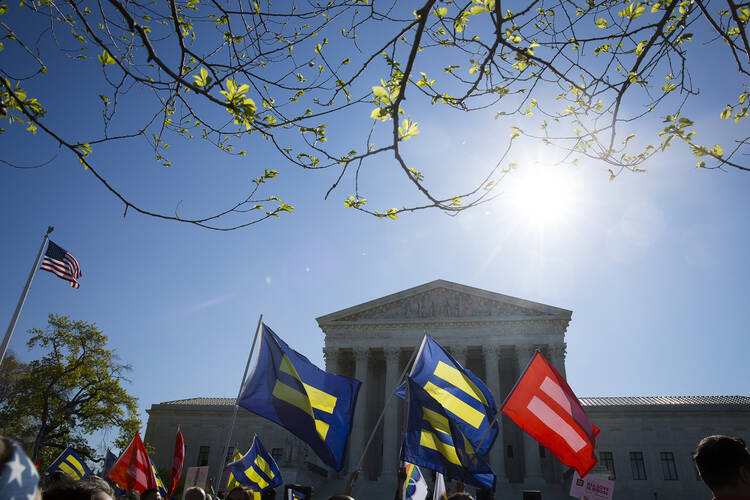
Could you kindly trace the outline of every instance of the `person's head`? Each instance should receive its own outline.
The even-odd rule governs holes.
[[[35,466],[28,457],[19,444],[11,440],[0,437],[0,487],[2,487],[2,495],[4,498],[23,497],[41,500],[41,493],[38,486],[39,482],[39,476]]]
[[[46,475],[43,482],[43,491],[46,491],[58,489],[72,489],[75,484],[75,480],[61,470],[55,470]]]
[[[114,491],[110,485],[100,477],[92,475],[81,479],[75,483],[74,490],[76,494],[79,498],[93,500],[114,500]]]
[[[750,457],[744,441],[740,438],[721,435],[713,435],[701,440],[693,456],[702,480],[716,496],[732,494],[737,495],[750,495]]]
[[[194,486],[187,489],[184,493],[183,500],[205,500],[206,496],[205,492],[201,487]]]
[[[136,490],[128,490],[123,493],[123,494],[119,496],[117,500],[140,500],[140,493]]]
[[[162,500],[161,496],[157,488],[146,488],[140,495],[140,500]]]
[[[226,500],[251,500],[252,496],[249,490],[245,488],[241,487],[234,487],[228,494]]]
[[[461,492],[456,492],[450,495],[447,500],[474,500],[474,498],[467,492],[463,491]]]

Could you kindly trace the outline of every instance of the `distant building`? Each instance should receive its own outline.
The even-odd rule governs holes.
[[[274,424],[239,408],[227,456],[221,456],[234,411],[233,398],[195,398],[161,403],[151,406],[145,440],[157,448],[154,460],[159,468],[169,469],[177,426],[181,427],[187,446],[185,467],[209,464],[212,476],[218,476],[236,446],[244,453],[256,433],[278,461],[286,483],[312,484],[317,499],[342,490],[349,471],[353,469],[385,403],[425,330],[489,385],[499,405],[537,348],[561,373],[565,375],[565,332],[572,315],[570,311],[445,281],[438,280],[318,318],[318,323],[325,334],[326,370],[354,377],[362,382],[345,471],[339,474],[324,468],[312,451],[300,440]],[[592,421],[601,429],[597,449],[599,463],[593,473],[614,478],[616,499],[695,500],[709,499],[710,491],[699,481],[690,454],[702,436],[720,433],[750,438],[750,397],[740,396],[679,397],[613,397],[580,399]],[[541,490],[544,499],[568,499],[572,472],[504,417],[501,433],[488,457],[498,478],[495,498],[520,498],[523,489]],[[386,410],[383,421],[363,461],[363,471],[353,493],[358,500],[391,498],[395,490],[398,456],[404,417],[403,403],[395,398]]]

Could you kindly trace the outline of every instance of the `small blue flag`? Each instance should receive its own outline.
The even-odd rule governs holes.
[[[283,480],[279,469],[274,459],[265,449],[258,438],[254,437],[253,442],[247,453],[238,460],[231,463],[226,466],[240,484],[251,487],[254,491],[263,491],[267,489],[272,489],[282,484]]]
[[[490,488],[494,490],[495,482],[495,475],[488,464],[475,452],[470,442],[460,431],[455,419],[450,417],[446,410],[411,378],[407,377],[408,408],[407,417],[407,425],[401,455],[401,460],[440,472],[446,477],[482,488]]]
[[[158,472],[152,461],[152,468],[156,479],[157,485],[158,490],[162,498],[162,499],[166,500],[167,498],[167,491],[161,478],[160,477]]]
[[[78,480],[93,474],[91,470],[83,460],[74,452],[72,448],[68,447],[58,457],[48,468],[46,472],[60,471],[64,472],[75,480]]]
[[[489,423],[493,421],[498,412],[491,392],[483,382],[470,371],[464,368],[429,335],[425,335],[411,372],[411,378],[444,408],[463,434],[480,455],[487,455],[498,434],[498,425],[496,421],[490,428]],[[395,394],[403,399],[403,385],[396,390]]]
[[[263,323],[256,346],[257,360],[252,372],[244,383],[237,404],[282,426],[307,443],[326,465],[338,471],[342,469],[347,442],[350,433],[355,405],[360,385],[358,380],[325,372],[314,365],[305,357],[293,350],[268,327]]]

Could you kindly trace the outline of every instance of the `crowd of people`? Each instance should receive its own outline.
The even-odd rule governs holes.
[[[116,495],[113,487],[103,478],[93,475],[76,480],[59,470],[46,473],[41,478],[35,466],[17,442],[0,437],[0,500],[164,500],[156,488],[150,488],[140,492],[132,490]],[[713,494],[713,500],[750,500],[750,456],[745,441],[737,437],[714,435],[701,440],[693,456],[701,478]],[[256,498],[250,489],[242,487],[233,488],[226,496],[214,496],[199,487],[189,487],[183,492],[182,500],[250,500]],[[447,500],[475,500],[468,492],[455,492]],[[349,495],[333,495],[327,500],[356,500]],[[396,493],[396,500],[400,499],[400,488]]]

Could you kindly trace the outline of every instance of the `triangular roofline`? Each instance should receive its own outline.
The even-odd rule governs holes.
[[[433,281],[375,299],[315,318],[321,328],[348,316],[394,302],[439,288],[446,288],[458,292],[485,298],[491,300],[516,306],[540,311],[548,315],[547,319],[556,319],[571,320],[572,311],[540,303],[498,293],[441,279]]]

